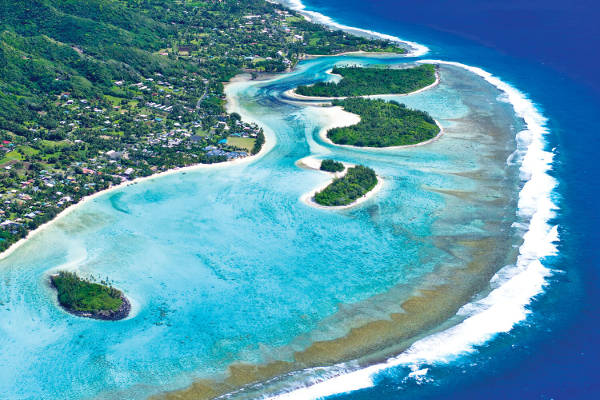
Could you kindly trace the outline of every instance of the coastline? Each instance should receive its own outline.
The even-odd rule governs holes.
[[[265,133],[265,142],[257,154],[218,163],[208,164],[199,163],[183,167],[176,167],[154,174],[125,181],[89,195],[85,196],[77,202],[64,209],[53,218],[29,232],[25,237],[14,243],[0,254],[0,261],[8,257],[28,241],[42,232],[56,222],[60,220],[87,203],[99,197],[127,187],[133,185],[175,174],[190,172],[206,169],[224,168],[256,161],[261,158],[271,150],[275,144],[275,136],[267,129],[263,128]],[[247,74],[238,74],[223,86],[225,91],[231,84],[249,81]],[[231,113],[239,109],[238,105],[234,98],[227,96],[226,111]],[[244,118],[244,114],[240,115]]]
[[[282,399],[284,397],[293,399],[304,398],[310,398],[311,394],[303,393],[303,391],[308,392],[308,388],[312,389],[311,393],[317,393],[317,397],[322,397],[324,392],[327,392],[326,386],[331,390],[332,385],[335,388],[336,383],[333,381],[337,381],[337,387],[344,390],[332,390],[331,394],[339,393],[341,391],[349,391],[359,389],[362,387],[367,387],[375,384],[371,376],[380,371],[400,364],[414,365],[418,366],[420,363],[424,363],[423,358],[419,358],[419,351],[424,354],[428,350],[423,347],[424,341],[435,342],[434,338],[438,338],[438,345],[434,354],[428,353],[429,358],[425,361],[437,361],[441,358],[440,354],[446,350],[446,346],[440,346],[439,343],[444,342],[443,338],[439,338],[436,334],[429,335],[417,342],[405,352],[399,352],[397,356],[380,364],[370,365],[369,367],[343,375],[339,375],[328,381],[317,382],[314,386],[305,387],[293,392],[289,392],[281,396]],[[371,148],[367,147],[367,149],[380,150],[385,150],[397,148],[420,146],[436,140],[441,136],[442,130],[440,125],[440,132],[436,137],[424,142],[419,143],[412,145],[400,146],[381,148]],[[201,165],[208,167],[228,167],[230,162],[207,165]],[[420,374],[424,377],[427,373],[427,367],[421,370],[413,369],[412,374]],[[479,332],[472,332],[470,337],[465,331],[460,335],[466,339],[470,339]],[[486,306],[484,312],[490,313],[499,312],[492,305],[489,311]],[[116,189],[116,187],[112,187],[89,196],[100,195],[109,190]],[[268,141],[267,135],[265,135],[265,143],[261,149],[257,156],[266,148]],[[494,323],[493,319],[489,321],[489,330],[493,329],[497,327]],[[143,178],[144,179],[151,179],[159,177],[162,173]],[[524,296],[533,296],[533,294],[525,291],[518,299]],[[46,223],[45,225],[55,221],[59,218],[60,214]],[[343,145],[339,145],[331,143],[337,146],[342,146],[353,147],[356,149],[361,149],[366,147],[359,147]],[[171,173],[182,172],[182,168],[175,168]],[[245,160],[251,158],[255,160],[255,156],[250,156],[238,161]],[[69,207],[73,207],[81,204],[83,200]],[[11,248],[0,254],[0,258],[5,258],[4,253]],[[126,184],[132,183],[135,181],[127,181]],[[518,194],[520,198],[524,191]],[[381,182],[378,176],[378,185]],[[501,278],[506,280],[506,275]],[[526,147],[530,144],[522,144]],[[323,207],[331,209],[335,207]],[[484,302],[481,302],[487,306],[490,306]],[[450,343],[450,345],[456,345],[456,343]],[[374,192],[375,188],[369,192]],[[540,257],[537,253],[535,257]],[[188,168],[195,166],[183,167]],[[244,81],[240,79],[238,82]],[[297,161],[298,163],[304,159]],[[540,268],[544,267],[540,264]],[[342,374],[345,372],[337,372]],[[468,328],[466,325],[464,328]]]
[[[441,80],[440,75],[437,70],[435,73],[435,80],[433,83],[422,88],[408,93],[396,94],[379,94],[371,95],[351,96],[329,97],[310,96],[306,96],[296,93],[296,88],[287,90],[283,93],[284,97],[294,100],[305,101],[323,101],[324,104],[327,101],[336,100],[340,100],[345,99],[349,97],[358,97],[370,99],[378,98],[397,97],[402,97],[417,94],[430,89],[438,85]],[[336,76],[336,74],[332,74],[329,69],[328,74]]]
[[[373,147],[365,146],[361,147],[357,146],[341,144],[336,144],[327,137],[327,131],[334,128],[354,125],[360,122],[360,116],[346,111],[340,106],[336,106],[327,108],[335,112],[329,117],[333,119],[330,125],[323,127],[319,132],[319,138],[329,145],[359,150],[363,149],[376,151],[380,151],[404,149],[423,146],[434,142],[438,140],[443,136],[444,132],[442,125],[438,121],[434,119],[440,130],[438,134],[434,137],[425,141],[413,144],[384,147]],[[354,116],[356,122],[348,121],[348,114]]]
[[[305,350],[295,353],[295,358],[304,368],[321,365],[325,368],[331,367],[331,374],[322,380],[310,380],[296,384],[288,389],[276,391],[266,397],[281,399],[319,398],[338,393],[357,390],[375,385],[373,377],[377,372],[399,365],[407,366],[424,377],[428,370],[419,370],[424,363],[444,362],[450,357],[460,354],[475,351],[475,346],[485,343],[497,333],[510,331],[514,325],[526,318],[526,307],[534,296],[542,292],[550,270],[541,264],[540,259],[556,252],[554,241],[558,240],[556,228],[548,224],[552,211],[544,209],[533,225],[533,218],[537,211],[537,201],[527,204],[520,202],[517,213],[529,230],[525,235],[517,267],[512,265],[498,269],[497,263],[490,261],[488,251],[493,244],[484,240],[473,244],[480,249],[474,262],[470,263],[465,270],[485,276],[487,283],[491,278],[494,288],[485,298],[474,300],[472,295],[448,301],[453,295],[450,285],[436,286],[408,299],[403,305],[406,312],[392,315],[390,321],[378,321],[351,331],[347,337],[315,343]],[[165,393],[155,398],[214,398],[244,386],[246,391],[253,382],[262,382],[295,370],[293,362],[275,361],[262,365],[237,364],[230,368],[228,376],[222,381],[198,380],[186,388]],[[361,365],[348,362],[340,364],[328,364],[335,358],[348,361],[361,356],[358,350],[365,341],[364,335],[372,334],[379,340],[387,332],[401,331],[403,326],[412,325],[416,322],[410,318],[417,318],[419,328],[427,333],[417,340],[402,340],[391,358],[367,361]],[[485,80],[507,94],[516,114],[524,118],[527,125],[526,133],[542,134],[546,133],[545,120],[526,97],[509,85],[494,77],[497,81]],[[313,107],[315,118],[327,118],[330,125],[335,126],[335,121],[345,123],[349,116],[359,117],[341,110],[335,110]],[[525,140],[518,149],[541,159],[548,167],[535,170],[545,176],[551,162],[546,154],[542,155]],[[464,321],[440,327],[440,317],[446,320],[458,314],[466,316]],[[485,71],[462,66],[472,72],[485,78],[493,76]],[[540,253],[530,246],[529,240],[542,240]],[[464,285],[462,274],[454,276],[453,285]],[[447,303],[463,303],[460,309],[447,309]],[[531,190],[521,190],[519,198],[535,195]],[[544,234],[528,234],[531,230],[542,227]],[[489,262],[493,264],[493,272],[488,276],[486,266]],[[332,118],[331,112],[345,114],[344,118]],[[533,115],[525,116],[522,102]],[[394,333],[396,344],[403,333]],[[523,181],[527,185],[531,176],[527,174]],[[435,309],[438,315],[430,316],[430,309]],[[533,167],[522,163],[521,170]],[[449,341],[448,346],[439,346],[443,341]],[[524,205],[530,206],[529,210],[521,211]],[[521,291],[524,278],[528,283]],[[519,290],[518,295],[514,295],[515,285]],[[385,150],[390,148],[374,148],[378,150]],[[478,324],[476,330],[472,329],[474,324]],[[422,145],[430,141],[407,147]],[[543,140],[536,140],[536,146]]]
[[[551,196],[558,182],[547,173],[552,168],[553,152],[544,149],[546,143],[543,137],[549,132],[546,123],[546,119],[527,96],[514,87],[483,69],[455,62],[436,60],[424,60],[421,62],[435,62],[465,69],[479,76],[505,94],[516,115],[524,119],[525,127],[517,133],[517,148],[514,154],[521,153],[520,167],[522,186],[518,194],[519,199],[516,214],[524,229],[516,263],[502,267],[491,278],[492,290],[480,299],[469,299],[455,315],[465,315],[465,319],[452,326],[430,333],[397,352],[396,356],[364,365],[336,364],[332,370],[332,375],[321,380],[269,395],[268,400],[287,400],[319,398],[373,387],[377,384],[374,377],[382,371],[400,366],[409,367],[411,371],[407,376],[425,379],[428,372],[427,365],[440,362],[449,363],[458,355],[476,352],[478,347],[493,339],[498,333],[511,331],[515,325],[525,320],[530,312],[527,307],[535,297],[543,292],[553,271],[540,261],[544,258],[558,254],[557,244],[559,240],[558,226],[550,223],[557,207]],[[439,344],[450,343],[444,347]]]
[[[300,200],[307,205],[320,209],[327,210],[342,210],[355,207],[365,202],[375,196],[382,188],[384,184],[384,180],[377,174],[377,184],[370,190],[362,196],[356,199],[350,204],[338,206],[326,206],[319,204],[314,201],[315,194],[321,191],[331,184],[336,179],[345,176],[349,168],[355,167],[355,164],[343,163],[345,168],[343,171],[333,173],[321,170],[315,165],[310,165],[318,161],[320,166],[320,160],[316,159],[311,156],[309,156],[297,161],[296,165],[301,168],[319,171],[332,177],[330,180],[319,186],[311,191],[301,195]]]
[[[268,0],[274,3],[276,3],[293,10],[299,13],[310,22],[318,23],[336,29],[341,30],[347,33],[374,39],[381,39],[403,44],[408,47],[405,57],[418,57],[426,54],[430,51],[428,47],[418,43],[402,39],[398,37],[366,29],[349,26],[337,22],[332,18],[315,11],[307,10],[301,0]]]
[[[383,52],[378,52],[360,50],[348,51],[331,54],[303,54],[298,60],[307,60],[325,57],[335,57],[349,55],[368,56],[366,57],[384,58],[407,57],[407,53]]]
[[[259,153],[239,159],[211,164],[195,164],[183,167],[177,167],[144,177],[135,178],[107,188],[84,197],[77,202],[64,209],[51,219],[31,231],[23,238],[14,243],[0,253],[0,260],[7,258],[29,240],[48,228],[51,224],[63,218],[84,204],[110,192],[149,180],[160,178],[174,173],[187,172],[208,168],[226,167],[236,164],[245,163],[259,159],[274,147],[275,135],[265,129],[265,141]],[[408,52],[404,54],[390,53],[380,53],[366,52],[361,50],[329,55],[304,55],[302,59],[322,57],[330,57],[342,55],[359,54],[358,55],[419,57],[425,54],[430,50],[425,46],[381,33],[343,25],[336,23],[328,17],[312,11],[307,11],[300,1],[294,0],[290,1],[272,1],[298,12],[310,21],[331,27],[352,34],[374,38],[388,40],[408,46]],[[249,73],[241,73],[231,78],[228,82],[224,83],[224,91],[233,84],[252,80]],[[230,113],[240,109],[233,98],[227,96],[226,112]],[[252,118],[247,118],[252,122],[258,122]]]
[[[535,296],[543,292],[552,271],[541,263],[541,258],[557,254],[556,243],[559,239],[557,227],[550,224],[556,206],[550,197],[556,183],[548,174],[552,164],[552,153],[543,149],[545,142],[542,137],[547,133],[546,120],[532,102],[521,92],[484,70],[462,64],[434,60],[429,62],[445,63],[466,69],[481,77],[508,96],[507,102],[512,105],[516,115],[524,119],[527,128],[517,134],[517,138],[525,137],[531,140],[517,141],[517,151],[525,154],[520,164],[523,186],[519,192],[519,203],[516,211],[525,228],[517,264],[503,267],[491,276],[493,290],[481,299],[465,298],[458,314],[466,315],[463,321],[430,333],[409,345],[401,347],[394,357],[360,366],[346,363],[332,365],[331,375],[321,380],[314,380],[266,396],[270,399],[304,399],[319,398],[375,386],[374,375],[383,370],[401,365],[409,367],[413,371],[408,375],[426,379],[427,371],[423,364],[439,362],[446,363],[455,356],[476,351],[476,346],[484,344],[500,332],[508,332],[527,317],[527,306]],[[208,394],[224,393],[230,391],[231,387],[212,386],[209,382],[198,382],[187,389],[176,391],[175,398],[192,398]],[[257,371],[257,379],[283,374],[290,371],[286,365],[273,365],[273,371],[266,367]],[[421,293],[426,299],[446,290],[445,286]],[[439,138],[441,133],[430,141],[405,147],[422,145]],[[242,385],[252,380],[246,378],[237,383]],[[400,318],[405,314],[393,315],[393,322]],[[415,298],[414,303],[429,302]],[[239,373],[250,373],[241,367]],[[484,259],[488,256],[484,250],[481,255]],[[316,351],[321,352],[325,350],[321,345]],[[439,346],[448,340],[449,346]],[[454,309],[448,315],[457,313]],[[323,113],[323,109],[313,108]],[[381,151],[387,148],[374,148]],[[440,306],[441,311],[446,300]]]

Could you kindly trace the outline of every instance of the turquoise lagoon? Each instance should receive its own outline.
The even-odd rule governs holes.
[[[228,377],[228,367],[234,363],[264,364],[281,359],[297,369],[354,360],[356,366],[395,353],[440,325],[457,322],[456,308],[489,290],[488,281],[497,270],[515,261],[521,240],[516,212],[520,185],[515,135],[524,125],[497,89],[475,74],[455,66],[441,65],[441,83],[427,92],[396,98],[411,107],[426,110],[444,126],[444,135],[437,141],[424,146],[391,150],[347,149],[322,142],[318,131],[331,121],[332,113],[320,106],[287,101],[282,93],[298,85],[330,78],[325,72],[336,63],[367,64],[401,64],[406,58],[322,57],[304,62],[293,72],[268,80],[235,82],[227,87],[231,110],[263,125],[274,148],[260,158],[245,163],[195,170],[152,179],[101,195],[53,223],[0,262],[0,397],[13,399],[114,398],[141,399],[161,392],[182,389],[200,379],[219,381]],[[47,279],[53,269],[77,269],[81,274],[110,279],[133,300],[132,317],[116,322],[89,320],[67,314],[58,306]],[[317,209],[300,202],[300,196],[329,179],[327,175],[295,166],[305,156],[324,157],[371,166],[384,180],[383,189],[373,198],[355,208],[339,211]],[[314,343],[345,338],[351,330],[378,321],[390,321],[393,314],[411,314],[401,306],[407,300],[444,285],[444,307],[424,305],[427,322],[419,326],[419,313],[410,316],[416,322],[388,335],[366,335],[361,348],[339,350],[322,359],[299,355]],[[293,374],[237,395],[241,397],[293,387],[301,375]],[[306,370],[300,379],[310,379],[315,370]]]

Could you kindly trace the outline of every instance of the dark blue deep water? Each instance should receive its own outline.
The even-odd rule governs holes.
[[[600,376],[598,372],[600,333],[600,290],[599,281],[600,251],[599,217],[600,179],[599,156],[600,78],[597,71],[600,54],[600,3],[593,0],[430,0],[426,1],[404,0],[304,0],[307,9],[321,12],[344,24],[382,32],[427,45],[431,50],[426,58],[456,61],[483,68],[528,94],[549,120],[548,148],[557,148],[553,174],[560,182],[555,194],[560,208],[556,219],[560,234],[560,254],[550,262],[556,271],[544,293],[531,304],[531,315],[509,333],[499,335],[474,354],[464,357],[453,364],[429,368],[430,383],[408,383],[397,377],[406,375],[406,371],[388,371],[375,387],[334,397],[346,400],[437,398],[454,399],[578,399],[598,398],[600,394]]]

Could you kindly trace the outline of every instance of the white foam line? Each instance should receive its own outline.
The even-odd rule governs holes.
[[[281,4],[289,8],[302,14],[312,22],[314,22],[329,26],[336,29],[358,33],[391,41],[404,44],[410,47],[409,52],[404,55],[408,57],[419,57],[429,52],[429,49],[425,46],[418,43],[401,39],[398,37],[370,30],[344,25],[337,22],[330,17],[314,11],[307,10],[304,4],[299,0],[270,0],[270,1]]]
[[[519,198],[517,214],[520,220],[517,224],[526,228],[516,264],[502,268],[491,280],[492,290],[485,298],[466,304],[456,313],[464,318],[462,322],[444,331],[426,337],[416,342],[401,354],[382,363],[357,370],[348,367],[346,373],[277,395],[272,399],[316,399],[339,393],[349,392],[374,386],[374,377],[383,370],[397,366],[408,366],[412,372],[405,378],[425,382],[428,369],[422,366],[450,362],[462,355],[474,352],[477,346],[483,344],[500,333],[509,331],[518,323],[524,321],[530,312],[527,307],[535,296],[543,292],[551,270],[542,264],[542,259],[557,254],[558,228],[549,224],[557,208],[550,197],[557,183],[548,173],[552,166],[553,153],[545,150],[546,120],[527,97],[512,86],[480,68],[457,63],[437,60],[424,60],[420,62],[445,64],[463,68],[477,74],[503,92],[504,100],[512,105],[516,114],[525,120],[526,128],[517,134],[517,151],[508,160],[516,159],[520,161],[520,176],[524,183]]]

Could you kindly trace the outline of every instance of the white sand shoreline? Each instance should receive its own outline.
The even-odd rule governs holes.
[[[341,100],[350,97],[373,98],[403,97],[412,95],[417,94],[430,89],[438,85],[441,79],[438,70],[435,73],[435,81],[431,84],[419,89],[412,92],[400,94],[388,94],[353,96],[328,97],[310,96],[306,96],[296,93],[296,88],[287,90],[283,93],[284,97],[294,100],[305,101],[320,101],[325,102],[333,100]],[[326,72],[330,74],[330,75],[339,76],[339,75],[331,73],[331,70]]]
[[[85,204],[99,197],[120,189],[143,182],[161,178],[170,175],[189,172],[206,169],[226,168],[236,165],[244,164],[256,161],[265,155],[274,147],[276,139],[272,133],[263,127],[265,134],[265,142],[260,151],[256,154],[245,157],[218,163],[208,164],[195,164],[184,167],[177,167],[158,173],[144,177],[139,177],[107,188],[84,197],[77,202],[64,209],[53,218],[29,232],[25,237],[14,243],[0,254],[0,260],[5,259],[29,240],[37,235],[46,229],[52,224],[63,218]],[[226,108],[229,113],[240,110],[235,99],[228,97]],[[225,89],[232,83],[249,81],[242,73],[232,78],[229,82],[225,84]],[[245,116],[240,113],[243,120]]]
[[[393,146],[385,147],[373,147],[363,146],[365,147],[341,144],[336,144],[327,137],[327,131],[332,128],[349,126],[354,125],[360,122],[360,116],[346,111],[340,106],[336,106],[327,108],[328,112],[328,116],[329,122],[319,130],[319,138],[329,145],[361,150],[385,151],[390,150],[405,149],[415,147],[423,146],[434,142],[440,139],[444,135],[444,130],[441,124],[436,120],[434,120],[440,130],[436,136],[426,141],[408,145]],[[317,108],[322,114],[323,109]]]
[[[341,52],[333,54],[304,54],[299,57],[299,60],[306,60],[324,57],[335,57],[349,55],[353,55],[373,57],[388,58],[404,57],[408,57],[406,53],[382,52],[369,52],[362,50],[358,50],[352,51]]]
[[[262,154],[266,144],[266,136],[265,139],[265,144],[259,153],[255,155],[219,163],[207,164],[196,164],[184,167],[177,167],[159,173],[144,177],[139,177],[107,188],[100,191],[84,197],[79,201],[64,209],[52,219],[41,225],[27,234],[27,236],[12,244],[10,247],[0,254],[0,260],[6,258],[21,246],[27,241],[45,229],[51,224],[63,218],[84,204],[108,193],[142,182],[160,178],[177,173],[181,173],[204,169],[222,167],[228,167],[237,164],[241,164],[250,161],[256,160]]]
[[[380,191],[383,186],[383,179],[377,174],[377,184],[369,191],[359,198],[347,205],[337,206],[326,206],[318,204],[314,200],[314,196],[332,183],[334,179],[345,176],[349,168],[355,167],[355,164],[343,163],[345,168],[343,171],[334,173],[320,170],[320,163],[322,160],[309,156],[297,161],[296,165],[301,168],[315,170],[331,176],[331,179],[307,193],[303,194],[300,198],[301,201],[307,205],[317,208],[327,210],[342,210],[352,208],[357,206],[372,198]]]
[[[276,140],[276,136],[263,126],[265,134],[265,141],[259,153],[239,159],[213,164],[196,164],[184,167],[177,167],[145,177],[141,177],[118,184],[84,197],[79,201],[64,209],[53,218],[29,232],[25,237],[14,243],[0,254],[0,260],[5,259],[29,240],[48,228],[51,224],[63,218],[88,202],[116,190],[122,189],[128,186],[178,173],[189,172],[210,168],[225,168],[230,166],[252,162],[262,157],[274,147]],[[436,122],[440,128],[440,132],[436,137],[424,142],[412,145],[388,147],[384,148],[362,147],[334,144],[326,135],[327,130],[332,128],[353,125],[361,121],[359,116],[345,111],[339,107],[330,107],[342,111],[332,119],[332,123],[320,130],[319,135],[325,142],[333,145],[359,149],[383,150],[421,146],[437,140],[444,132],[438,121]],[[257,123],[254,119],[241,113],[242,109],[238,105],[236,100],[231,96],[227,96],[226,109],[228,113],[237,112],[246,120]],[[252,77],[248,74],[238,74],[228,82],[224,84],[224,92],[233,84],[250,81]],[[342,208],[348,208],[367,200],[362,198],[347,206],[338,206]],[[377,187],[362,197],[367,197],[378,188]],[[324,207],[328,209],[337,209],[337,207]],[[431,85],[420,90],[425,90],[433,86]],[[314,202],[314,206],[323,207]],[[381,180],[378,176],[378,186]]]
[[[316,11],[308,10],[300,0],[267,0],[271,2],[278,3],[301,14],[308,21],[320,24],[355,35],[377,40],[382,39],[401,44],[406,47],[407,53],[401,55],[407,57],[416,57],[421,56],[429,52],[429,48],[421,44],[414,42],[402,39],[398,37],[362,28],[345,25],[337,22],[331,18]]]

